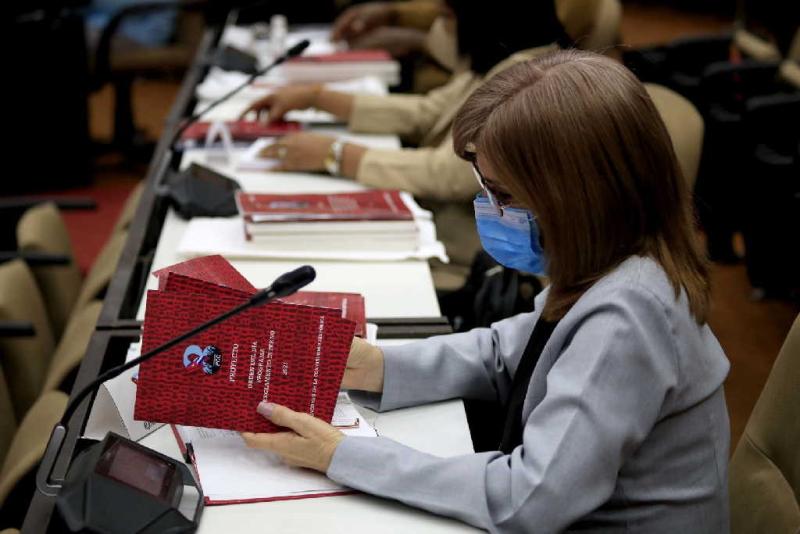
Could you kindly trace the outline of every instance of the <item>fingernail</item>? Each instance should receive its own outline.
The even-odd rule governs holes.
[[[258,404],[257,408],[257,412],[261,415],[266,418],[271,418],[271,417],[275,404],[263,401]]]

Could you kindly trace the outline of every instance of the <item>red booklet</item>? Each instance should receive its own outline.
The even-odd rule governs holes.
[[[249,295],[254,293],[258,290],[221,255],[211,255],[192,259],[152,272],[159,280],[159,290],[164,290],[168,273],[174,273],[245,292]]]
[[[240,214],[250,222],[348,221],[400,221],[413,220],[413,214],[403,200],[398,190],[370,190],[369,191],[331,194],[267,194],[236,192],[236,198]]]
[[[378,49],[366,49],[364,50],[358,50],[342,51],[329,54],[311,55],[302,55],[291,59],[287,63],[331,63],[354,62],[372,62],[393,61],[392,57],[386,50]]]
[[[256,413],[256,405],[263,400],[285,405],[294,410],[309,413],[326,421],[331,420],[356,324],[341,317],[342,310],[278,302],[263,306],[253,308],[209,329],[142,364],[139,369],[134,417],[139,420],[157,421],[183,425],[257,432],[274,432],[280,429]],[[172,338],[175,334],[192,328],[247,300],[248,292],[167,271],[162,290],[149,291],[142,340],[142,350],[146,352]]]
[[[253,141],[260,138],[267,137],[276,137],[299,131],[303,128],[299,122],[293,122],[277,121],[269,123],[265,123],[258,121],[237,120],[226,122],[232,137],[234,141]],[[211,125],[211,122],[198,122],[188,127],[181,137],[183,141],[190,140],[200,141],[204,140]]]
[[[189,292],[213,291],[217,294],[242,298],[248,298],[258,290],[221,255],[213,255],[193,259],[153,272],[159,280],[159,290],[171,290]],[[355,322],[355,335],[362,338],[366,336],[365,298],[358,293],[301,291],[280,300],[284,302],[336,309],[340,310],[342,318]],[[208,286],[203,282],[211,282],[216,286]],[[224,288],[232,290],[225,293]]]

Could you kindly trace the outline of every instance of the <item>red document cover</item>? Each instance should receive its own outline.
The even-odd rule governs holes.
[[[291,59],[287,63],[331,63],[354,62],[373,62],[392,61],[392,57],[386,50],[378,49],[367,49],[365,50],[358,50],[342,51],[329,54],[311,55],[303,55]]]
[[[258,121],[239,120],[226,122],[232,137],[234,141],[253,141],[260,138],[267,137],[276,137],[299,131],[303,128],[299,122],[276,121],[269,123]],[[200,141],[204,140],[211,126],[211,122],[198,122],[188,127],[181,137],[183,141],[190,140]]]
[[[398,190],[371,190],[361,192],[326,194],[265,194],[237,192],[236,198],[240,213],[251,222],[288,222],[311,221],[358,221],[363,220],[384,221],[413,220],[413,214],[402,199]]]
[[[365,300],[362,295],[354,293],[300,291],[288,297],[280,299],[285,302],[328,308],[340,309],[343,318],[353,321],[356,325],[355,335],[362,338],[366,336]]]
[[[152,272],[159,280],[159,290],[164,290],[168,273],[174,273],[245,292],[247,294],[254,294],[258,290],[221,255],[211,255],[192,259]]]
[[[253,308],[217,325],[141,364],[138,377],[134,418],[183,425],[257,432],[273,432],[280,429],[256,413],[255,408],[262,399],[313,415],[329,422],[332,416],[356,324],[341,317],[341,310],[278,302],[263,306]],[[141,349],[147,351],[245,301],[253,293],[192,278],[172,271],[163,280],[164,290],[149,291]]]

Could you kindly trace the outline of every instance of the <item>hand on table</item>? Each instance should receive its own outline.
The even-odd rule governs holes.
[[[255,101],[240,115],[240,119],[244,119],[249,114],[255,112],[259,120],[271,122],[282,119],[288,111],[306,109],[314,106],[317,98],[322,88],[322,84],[297,84],[283,87]]]
[[[287,428],[290,432],[268,433],[241,433],[247,447],[256,448],[275,453],[287,464],[311,469],[326,473],[339,442],[345,437],[341,432],[331,425],[308,414],[296,412],[283,406],[262,402],[257,409],[260,414],[277,425]]]
[[[321,171],[325,169],[324,163],[335,137],[306,132],[302,132],[284,136],[271,145],[267,146],[260,154],[260,157],[276,159],[280,161],[279,165],[270,170],[276,171],[304,171],[308,172]]]
[[[334,22],[330,41],[344,40],[349,42],[376,28],[393,24],[396,18],[396,13],[391,2],[370,2],[348,7]]]

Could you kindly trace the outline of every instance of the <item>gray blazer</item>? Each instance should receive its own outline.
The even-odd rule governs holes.
[[[447,458],[434,457],[385,438],[346,437],[338,446],[327,474],[332,480],[366,492],[390,498],[496,532],[554,532],[573,529],[609,532],[687,533],[692,532],[724,533],[728,531],[727,476],[729,425],[722,385],[730,366],[710,328],[695,323],[683,293],[677,298],[662,269],[652,260],[633,256],[587,291],[559,323],[545,347],[534,371],[525,402],[523,443],[509,455],[490,452]],[[537,312],[512,317],[486,328],[385,349],[384,394],[356,396],[379,411],[453,398],[507,399],[515,371],[538,316]],[[537,297],[536,309],[543,307],[545,292]]]

